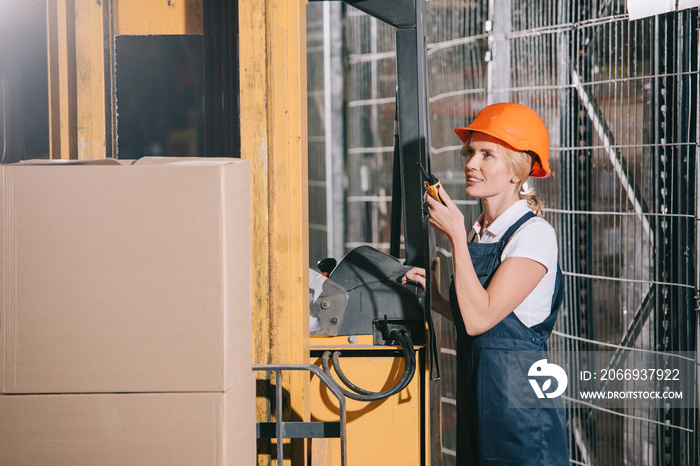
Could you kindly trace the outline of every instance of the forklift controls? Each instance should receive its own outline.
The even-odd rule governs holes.
[[[394,388],[381,392],[371,392],[356,386],[348,379],[341,368],[339,360],[341,352],[324,351],[322,362],[324,371],[331,376],[330,359],[338,377],[346,387],[342,389],[348,398],[363,401],[373,401],[386,398],[403,390],[412,380],[416,367],[414,344],[425,345],[426,338],[424,308],[424,290],[415,283],[401,284],[401,278],[412,268],[402,264],[395,258],[368,246],[361,246],[349,252],[332,270],[327,276],[311,281],[311,319],[315,322],[311,334],[317,336],[373,335],[373,344],[379,346],[401,346],[404,362],[404,373]]]
[[[386,339],[382,337],[382,331],[377,326],[382,325],[385,318],[393,325],[398,325],[403,321],[403,329],[408,331],[413,342],[422,345],[425,341],[425,332],[423,326],[416,330],[415,322],[425,322],[424,311],[424,290],[415,284],[402,284],[401,279],[411,268],[400,263],[396,258],[368,246],[361,246],[352,250],[334,267],[325,280],[315,281],[315,288],[310,310],[311,316],[317,318],[319,327],[311,334],[315,336],[328,336],[375,335],[374,345],[385,345]]]

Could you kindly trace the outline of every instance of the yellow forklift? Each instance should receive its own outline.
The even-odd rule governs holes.
[[[363,246],[320,266],[327,275],[315,274],[310,283],[308,257],[308,189],[306,93],[306,0],[238,1],[190,0],[46,0],[49,155],[51,159],[124,158],[119,146],[120,116],[126,104],[117,97],[120,61],[115,44],[129,37],[200,36],[202,41],[203,127],[199,141],[182,143],[203,146],[196,155],[238,157],[250,160],[252,171],[252,301],[253,365],[257,372],[258,464],[361,464],[440,464],[438,356],[428,297],[416,284],[401,285],[400,278],[409,266],[426,266],[430,253],[422,204],[423,184],[421,166],[430,171],[425,51],[420,0],[363,0],[346,2],[395,27],[398,75],[393,200],[392,235],[390,255]],[[3,0],[2,7],[21,11],[22,0]],[[1,65],[3,83],[11,82],[10,67]],[[404,235],[404,258],[400,261],[400,236]],[[3,143],[17,141],[6,131]],[[2,101],[11,101],[10,92],[2,92]]]
[[[322,368],[329,378],[336,375],[341,389],[347,398],[347,464],[440,464],[439,358],[429,298],[416,284],[400,285],[400,278],[412,265],[426,267],[431,251],[422,199],[424,183],[430,176],[420,171],[423,166],[429,167],[427,148],[429,144],[425,49],[422,21],[422,2],[400,1],[368,1],[348,3],[395,28],[397,81],[392,200],[392,213],[390,255],[384,254],[365,245],[352,250],[336,265],[325,260],[318,264],[319,270],[327,275],[327,281],[315,277],[310,285],[320,284],[320,294],[312,294],[311,362]],[[333,397],[325,394],[326,388],[314,379],[312,385],[311,416],[328,422],[339,412]],[[313,458],[322,458],[317,464],[339,464],[339,454],[330,453],[326,442],[314,438]],[[405,261],[399,262],[401,232],[404,237]]]

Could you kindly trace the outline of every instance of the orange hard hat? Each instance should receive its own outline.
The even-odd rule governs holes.
[[[551,173],[548,162],[550,145],[549,136],[546,128],[540,117],[531,108],[515,103],[496,103],[484,108],[466,128],[455,128],[455,132],[464,143],[468,140],[472,132],[485,133],[502,141],[517,151],[528,152],[535,155],[533,163],[531,177],[549,177]]]

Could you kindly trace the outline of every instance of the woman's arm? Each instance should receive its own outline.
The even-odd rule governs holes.
[[[460,309],[467,333],[471,335],[479,335],[489,330],[516,308],[534,289],[544,276],[547,270],[545,266],[531,259],[516,257],[507,258],[500,264],[487,289],[483,288],[474,270],[467,246],[467,238],[463,215],[444,190],[441,190],[440,195],[446,205],[441,204],[427,195],[426,200],[430,207],[430,224],[447,236],[451,244],[453,258],[455,289]]]
[[[462,317],[465,323],[466,330],[469,335],[481,335],[496,325],[525,300],[543,278],[547,270],[542,264],[530,259],[518,257],[507,258],[501,263],[489,284],[488,288],[484,289],[477,277],[467,251],[466,255],[460,249],[467,249],[466,242],[462,245],[453,245],[453,254],[455,289]]]

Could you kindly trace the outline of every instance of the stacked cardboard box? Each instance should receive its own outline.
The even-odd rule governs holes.
[[[255,379],[251,370],[250,225],[250,170],[248,162],[236,159],[145,158],[133,163],[112,160],[78,163],[45,162],[0,166],[0,423],[0,465],[227,465],[255,463]]]

